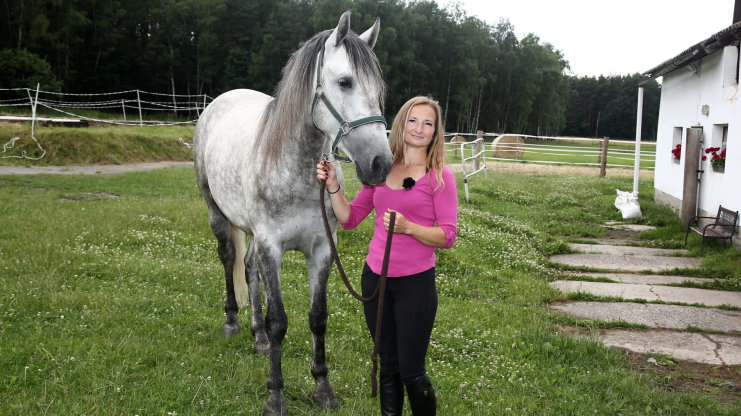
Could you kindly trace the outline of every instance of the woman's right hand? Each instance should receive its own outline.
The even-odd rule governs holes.
[[[321,182],[322,180],[326,180],[326,189],[337,189],[339,186],[337,177],[337,173],[335,167],[330,163],[326,161],[321,161],[317,166],[317,179]]]

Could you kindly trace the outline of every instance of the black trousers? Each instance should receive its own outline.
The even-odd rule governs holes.
[[[381,371],[388,374],[400,373],[403,383],[410,384],[416,378],[426,373],[425,360],[438,304],[438,300],[435,282],[435,267],[426,271],[410,276],[388,278],[384,302],[381,337],[379,349]],[[380,280],[380,276],[372,271],[366,263],[363,270],[361,281],[361,290],[364,298],[372,294]],[[372,338],[375,339],[378,304],[378,298],[373,301],[364,303],[364,311],[366,322]]]

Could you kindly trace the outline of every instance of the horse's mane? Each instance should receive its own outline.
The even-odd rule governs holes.
[[[313,85],[316,77],[315,70],[317,57],[323,46],[331,34],[332,29],[319,33],[299,46],[298,50],[291,55],[286,65],[282,70],[282,78],[276,87],[273,100],[267,106],[260,122],[255,149],[262,153],[266,164],[273,164],[279,159],[284,143],[294,137],[310,134],[313,124],[308,110],[314,95]],[[345,47],[353,71],[361,84],[375,86],[378,93],[378,99],[382,112],[384,107],[385,87],[379,63],[371,48],[353,32],[349,32],[342,42]]]

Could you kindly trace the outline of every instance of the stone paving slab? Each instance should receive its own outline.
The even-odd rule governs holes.
[[[653,353],[667,355],[680,360],[689,360],[714,365],[741,365],[741,336],[724,334],[712,334],[688,332],[680,332],[669,330],[637,330],[615,329],[604,329],[599,331],[599,339],[608,346],[625,348],[635,352],[644,354]]]
[[[621,229],[639,232],[647,231],[656,229],[656,227],[647,225],[635,224],[624,224],[611,221],[607,221],[606,224],[607,228]]]
[[[649,301],[677,302],[690,304],[699,303],[710,306],[728,305],[741,308],[741,292],[725,291],[679,287],[659,286],[640,284],[607,283],[578,281],[566,281],[560,280],[548,283],[553,287],[565,293],[583,292],[598,296],[611,296],[626,299],[641,299]]]
[[[599,320],[607,322],[622,321],[644,325],[654,328],[677,329],[686,329],[690,326],[707,330],[730,332],[738,332],[741,336],[741,312],[709,308],[703,308],[687,306],[656,304],[646,304],[626,302],[591,302],[577,301],[575,302],[562,302],[551,304],[549,308],[556,313],[567,314],[578,318]]]
[[[566,254],[551,256],[550,261],[557,263],[577,267],[586,267],[610,270],[627,271],[656,271],[671,270],[677,268],[695,268],[699,267],[700,263],[699,259],[682,257],[650,256],[635,255],[627,256],[604,254]]]
[[[580,276],[598,278],[606,278],[622,283],[662,284],[681,283],[687,281],[697,283],[711,282],[715,279],[694,277],[667,275],[633,274],[629,273],[611,273],[589,272],[582,272],[578,273],[570,273],[570,275],[578,277]]]
[[[623,245],[601,244],[588,244],[572,243],[568,245],[574,250],[586,253],[599,254],[607,254],[623,256],[626,255],[659,256],[674,256],[686,254],[689,252],[683,249],[668,249],[641,247]]]

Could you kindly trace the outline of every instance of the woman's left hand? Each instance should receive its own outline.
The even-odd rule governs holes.
[[[384,214],[383,219],[384,225],[384,229],[388,231],[390,222],[391,212],[395,212],[396,214],[395,222],[394,227],[394,233],[407,234],[411,233],[412,228],[415,224],[405,218],[402,214],[396,211],[389,209]]]

